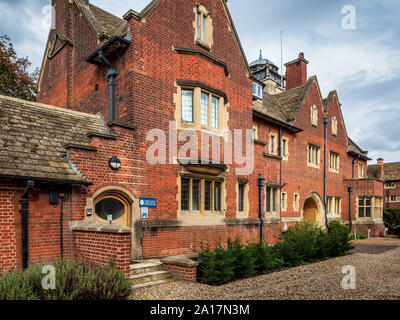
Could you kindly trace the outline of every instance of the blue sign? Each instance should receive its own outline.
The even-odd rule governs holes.
[[[157,208],[157,199],[155,198],[140,198],[139,202],[140,208],[144,207],[149,208]]]

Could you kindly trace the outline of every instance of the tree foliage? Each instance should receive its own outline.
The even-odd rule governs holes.
[[[18,57],[10,39],[7,35],[2,35],[0,38],[0,94],[27,100],[35,101],[36,97],[36,88],[39,71],[37,67],[34,72],[30,72],[29,69],[32,65],[28,58],[29,57],[23,58]]]

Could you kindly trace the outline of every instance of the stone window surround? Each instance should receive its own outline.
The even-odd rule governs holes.
[[[275,133],[270,132],[269,136],[268,149],[268,153],[270,154],[278,156],[278,147],[277,140],[278,135]],[[273,138],[273,152],[271,153],[271,138]]]
[[[281,210],[282,212],[286,212],[287,211],[287,207],[288,193],[286,192],[281,192],[281,199],[280,204]]]
[[[281,196],[280,194],[281,190],[280,186],[276,185],[277,184],[266,183],[266,187],[264,188],[265,196],[265,202],[267,201],[267,191],[268,187],[271,190],[269,195],[270,197],[269,201],[270,205],[270,211],[267,211],[267,207],[266,202],[265,204],[265,208],[263,209],[265,214],[266,215],[273,216],[277,216],[280,214],[281,210]],[[273,195],[273,190],[276,190],[275,201],[275,211],[272,211]]]
[[[177,93],[174,97],[176,108],[177,129],[192,129],[203,130],[212,134],[221,135],[228,128],[227,124],[228,120],[227,106],[227,98],[225,93],[199,82],[178,80],[177,82]],[[193,90],[193,122],[186,122],[182,121],[182,90],[187,90]],[[209,115],[208,127],[201,124],[201,96],[202,92],[209,95],[208,111]],[[211,110],[212,112],[211,99],[214,95],[218,100],[218,128],[212,128],[211,123]]]
[[[282,145],[282,160],[287,161],[288,161],[289,157],[289,138],[285,136],[282,136],[281,147]],[[283,146],[283,143],[284,139],[286,142],[286,147],[284,150]]]
[[[321,148],[318,146],[311,143],[310,142],[307,146],[307,166],[313,168],[320,169],[321,155]],[[312,148],[317,150],[316,154],[316,158],[317,164],[313,163],[309,156],[309,149]]]
[[[250,217],[249,216],[249,182],[247,179],[239,178],[236,181],[236,205],[237,211],[236,216],[238,219],[242,219]],[[239,185],[244,185],[243,202],[243,211],[239,211]]]
[[[299,212],[300,208],[300,194],[298,193],[294,193],[293,200],[293,208],[294,212]],[[296,195],[297,197],[297,203],[296,203],[295,199],[296,201]]]
[[[178,207],[179,212],[178,216],[191,215],[195,215],[204,217],[207,216],[224,216],[225,210],[225,178],[215,176],[196,174],[184,172],[180,172],[179,177],[178,192],[177,199],[178,197],[179,209]],[[181,183],[182,179],[189,179],[189,210],[181,211]],[[192,180],[200,180],[200,211],[192,211]],[[214,211],[214,201],[215,197],[214,192],[215,191],[214,186],[215,182],[221,182],[220,199],[221,203],[220,206],[221,210],[217,212]],[[211,210],[205,210],[205,184],[206,180],[212,182],[211,191]]]
[[[386,181],[384,185],[384,188],[387,189],[395,189],[396,187],[395,181]]]
[[[328,201],[327,202],[327,212],[329,217],[341,217],[342,211],[342,197],[329,195],[330,196],[327,196]],[[339,201],[339,212],[336,212],[336,201]]]
[[[126,189],[119,186],[108,186],[103,188],[102,188],[94,193],[91,197],[86,199],[85,213],[84,211],[85,217],[85,222],[90,222],[99,224],[99,220],[95,216],[95,204],[96,200],[105,195],[117,195],[120,197],[125,199],[130,205],[130,212],[128,212],[128,226],[132,225],[132,222],[140,218],[138,212],[139,212],[135,206],[137,205],[134,196]],[[88,209],[91,209],[93,213],[92,216],[87,217],[86,213]]]
[[[340,156],[337,152],[331,151],[329,153],[329,172],[330,172],[334,173],[339,174],[340,168]],[[337,167],[332,167],[332,162],[331,162],[334,157],[337,157]]]
[[[383,198],[379,196],[373,195],[357,195],[356,200],[356,220],[361,221],[380,221],[382,220],[383,212]],[[365,211],[364,213],[364,217],[359,217],[359,199],[362,198],[371,198],[371,217],[365,217]],[[376,198],[381,199],[381,205],[380,207],[376,207]],[[380,209],[379,216],[377,216],[376,211],[376,209]]]
[[[365,172],[364,167],[364,163],[360,162],[358,162],[358,178],[362,179],[365,177],[364,170]]]
[[[195,15],[193,24],[194,30],[194,43],[204,48],[209,51],[210,51],[213,45],[213,28],[211,16],[210,12],[205,6],[201,4],[197,4],[193,10]],[[200,14],[201,19],[200,24],[200,28],[199,32],[198,31],[198,14]],[[204,29],[203,21],[203,17],[205,17],[205,40],[204,36],[203,27]],[[198,37],[198,33],[200,33],[200,40]]]

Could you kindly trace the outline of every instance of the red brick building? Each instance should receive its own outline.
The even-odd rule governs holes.
[[[260,232],[258,176],[262,175],[266,183],[261,188],[265,240],[273,242],[283,229],[303,219],[315,221],[324,226],[334,220],[353,225],[360,233],[371,229],[371,235],[379,235],[383,228],[382,215],[383,184],[379,179],[366,179],[367,154],[348,137],[337,94],[333,90],[326,99],[322,98],[316,76],[307,78],[307,62],[303,54],[286,65],[286,92],[281,82],[275,91],[269,82],[254,76],[245,56],[225,0],[154,0],[140,13],[131,10],[120,19],[83,0],[53,0],[56,11],[56,29],[50,31],[40,76],[38,101],[47,105],[0,97],[0,114],[3,148],[0,154],[0,214],[2,221],[0,267],[7,268],[27,262],[45,261],[60,254],[62,248],[66,254],[104,263],[112,255],[126,272],[131,260],[193,253],[204,242],[210,244],[239,236],[244,240],[258,241]],[[147,198],[157,199],[148,209],[141,209]],[[187,141],[197,142],[197,149],[187,148]]]
[[[369,177],[378,179],[383,180],[384,184],[384,208],[391,209],[400,209],[400,162],[384,163],[384,161],[381,157],[377,162],[377,165],[369,165],[367,169]]]

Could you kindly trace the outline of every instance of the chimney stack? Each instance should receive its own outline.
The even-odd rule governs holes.
[[[383,179],[384,167],[384,159],[380,158],[377,161],[377,178],[381,180]]]
[[[304,57],[304,53],[300,51],[299,57],[296,59],[285,64],[286,70],[286,89],[288,90],[302,86],[306,84],[307,82],[307,64],[309,63]]]

